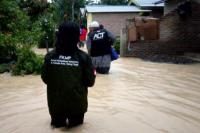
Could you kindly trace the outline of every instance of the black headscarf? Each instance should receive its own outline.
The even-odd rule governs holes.
[[[65,55],[70,55],[72,54],[78,49],[77,44],[79,40],[80,33],[80,29],[78,25],[76,23],[72,22],[65,22],[59,26],[59,31],[57,33],[56,50],[57,53]]]

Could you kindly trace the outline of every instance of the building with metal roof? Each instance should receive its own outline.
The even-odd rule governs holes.
[[[164,10],[165,0],[129,0],[129,5],[134,5],[141,9],[145,10],[149,10],[153,11],[151,12],[151,16],[158,18],[162,17],[164,14]]]
[[[146,13],[150,14],[151,10],[144,10],[139,8],[135,6],[131,6],[125,5],[125,6],[101,5],[89,5],[85,7],[85,10],[87,18],[87,26],[94,20],[99,22],[99,23],[104,25],[106,29],[110,30],[112,32],[117,36],[121,35],[120,34],[121,28],[124,27],[125,23],[126,23],[126,19],[134,18],[135,16],[139,16],[145,13]]]
[[[138,6],[141,7],[164,7],[164,0],[129,0],[129,4],[133,3]]]
[[[152,10],[143,10],[135,6],[115,6],[99,5],[89,5],[91,6],[86,6],[86,12],[93,13],[102,13],[109,12],[113,12],[117,13],[118,11],[118,13],[122,12],[120,13],[125,12],[149,12]]]

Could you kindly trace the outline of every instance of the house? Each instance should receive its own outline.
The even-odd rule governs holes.
[[[152,11],[148,10],[144,10],[137,8],[139,7],[133,6],[116,6],[98,5],[87,5],[85,8],[87,20],[87,26],[94,20],[99,22],[99,23],[104,25],[104,27],[115,34],[115,36],[120,36],[120,32],[122,28],[125,24],[126,23],[126,19],[133,18],[134,16],[138,16],[142,13],[148,13]]]
[[[150,15],[154,17],[159,18],[163,16],[164,12],[164,0],[129,0],[129,5],[134,5],[140,8],[141,9],[146,10],[150,10],[152,11]]]
[[[148,57],[150,55],[160,54],[175,55],[182,55],[189,52],[190,53],[196,52],[200,53],[200,46],[199,42],[200,38],[200,25],[199,27],[200,21],[200,0],[190,0],[192,1],[184,0],[169,0],[165,1],[165,3],[166,8],[165,9],[165,14],[160,20],[160,37],[158,40],[148,41],[139,41],[133,44],[132,48],[131,46],[132,50],[127,52],[125,56],[134,56],[139,57],[144,56]],[[179,10],[183,10],[181,12],[181,14]],[[184,8],[181,7],[184,5]],[[185,3],[188,2],[190,3]]]

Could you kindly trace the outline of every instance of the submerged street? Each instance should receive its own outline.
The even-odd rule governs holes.
[[[46,86],[42,81],[39,75],[20,76],[10,76],[10,74],[6,73],[0,75],[0,133],[58,133],[62,132],[77,133],[199,133],[200,129],[200,64],[181,65],[162,63],[155,63],[133,58],[121,58],[116,61],[112,62],[111,70],[109,75],[105,75],[97,74],[95,86],[88,89],[88,100],[89,104],[88,111],[85,116],[85,121],[83,125],[70,129],[52,129],[50,125],[50,117],[48,111],[46,96]]]

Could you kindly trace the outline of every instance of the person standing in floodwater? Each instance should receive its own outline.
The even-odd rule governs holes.
[[[109,32],[105,29],[102,26],[100,29],[99,25],[100,26],[98,22],[97,21],[93,21],[89,26],[90,27],[90,31],[88,34],[87,40],[86,43],[88,47],[88,52],[91,56],[92,58],[92,62],[94,66],[95,67],[97,72],[103,74],[108,74],[110,69],[111,61],[111,46],[113,43],[115,39],[114,35],[110,32]]]
[[[87,33],[87,30],[84,25],[81,25],[80,32],[80,38],[79,47],[84,47],[85,42]]]
[[[49,111],[51,118],[51,125],[55,127],[66,127],[64,126],[73,127],[82,124],[84,120],[84,114],[87,110],[88,104],[87,96],[88,92],[88,87],[94,86],[95,80],[95,72],[92,63],[91,58],[84,52],[78,49],[77,44],[79,40],[80,30],[78,25],[72,22],[65,22],[59,26],[59,30],[57,34],[57,39],[56,46],[55,50],[53,50],[46,55],[41,77],[44,83],[47,84],[47,96]]]

